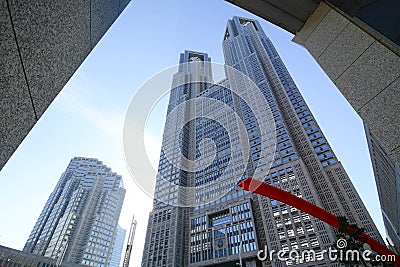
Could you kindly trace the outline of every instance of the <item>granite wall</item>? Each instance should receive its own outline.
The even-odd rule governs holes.
[[[20,0],[0,0],[0,124],[0,170],[2,168],[35,124],[77,69],[130,1],[131,0],[48,0],[42,1]]]

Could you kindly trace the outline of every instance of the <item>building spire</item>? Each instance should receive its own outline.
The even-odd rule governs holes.
[[[125,255],[122,267],[128,267],[131,255],[133,242],[135,234],[137,223],[136,219],[135,221],[135,216],[133,215],[132,221],[128,238],[128,240],[126,248]]]

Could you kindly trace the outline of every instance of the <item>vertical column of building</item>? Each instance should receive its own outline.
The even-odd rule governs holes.
[[[78,263],[106,266],[110,264],[112,252],[112,247],[116,237],[118,221],[122,206],[125,194],[125,190],[122,186],[122,180],[121,176],[110,172],[110,168],[99,168],[92,171],[87,178],[91,179],[90,174],[94,176],[96,180],[90,188],[90,192],[88,197],[85,201],[86,210],[84,212],[85,216],[81,216],[81,221],[87,221],[86,227],[79,227],[79,231],[77,231],[77,236],[80,236],[81,240],[76,242],[75,252],[70,254],[75,256],[75,261],[70,261]]]
[[[256,161],[253,166],[255,170],[254,177],[265,181],[306,199],[311,202],[321,205],[319,197],[305,167],[298,155],[294,142],[289,132],[287,124],[274,93],[274,89],[267,75],[265,66],[259,57],[260,47],[252,34],[263,34],[261,27],[256,21],[236,17],[228,21],[227,30],[223,44],[224,54],[227,64],[242,72],[255,82],[268,102],[276,126],[275,135],[277,144],[273,162],[271,166],[264,166],[262,161]],[[322,223],[307,215],[282,203],[258,197],[262,209],[260,213],[266,235],[266,244],[259,244],[262,246],[267,245],[269,251],[276,250],[289,251],[289,248],[301,250],[312,247],[318,254],[323,248],[329,246],[333,241],[333,232]],[[265,156],[265,152],[261,150],[260,142],[265,142],[269,139],[264,136],[254,144],[253,155]],[[273,265],[279,266],[283,264],[275,258]],[[289,260],[286,264],[301,263]]]
[[[182,158],[193,159],[193,136],[195,121],[185,123],[193,110],[193,106],[189,103],[183,103],[191,98],[204,89],[205,81],[212,81],[211,69],[206,63],[211,61],[207,54],[188,51],[180,55],[180,63],[178,72],[174,75],[166,119],[155,190],[154,209],[149,216],[145,245],[142,260],[143,266],[186,266],[188,261],[188,247],[186,243],[188,239],[188,216],[187,199],[185,187],[192,185],[192,175]],[[172,112],[177,106],[181,108],[180,112]],[[186,64],[190,62],[198,62],[198,64]],[[204,81],[199,83],[191,81]]]
[[[242,248],[240,238],[242,231],[246,233],[245,238],[242,242],[244,250],[240,251],[248,257],[256,250],[257,237],[255,235],[254,223],[250,200],[247,194],[231,190],[246,171],[245,165],[248,160],[245,156],[249,153],[242,153],[241,138],[237,125],[241,123],[233,114],[237,112],[233,95],[229,88],[229,80],[224,80],[199,93],[196,97],[204,99],[210,99],[210,101],[199,101],[197,109],[202,111],[197,114],[199,118],[196,119],[196,130],[192,138],[196,145],[195,155],[197,159],[203,158],[196,163],[196,170],[193,181],[196,188],[195,199],[196,206],[190,212],[190,239],[187,244],[190,249],[190,266],[197,266],[212,265],[224,261],[228,256],[231,262],[239,259],[239,252]],[[212,159],[207,165],[203,162]]]
[[[109,188],[103,196],[98,209],[103,211],[97,220],[96,226],[105,229],[109,231],[102,242],[99,242],[103,245],[103,249],[106,249],[108,257],[106,262],[110,263],[112,256],[112,247],[116,242],[117,235],[118,231],[118,222],[119,218],[122,208],[123,202],[126,192],[123,186],[123,181],[121,175],[111,174],[107,174],[106,184],[106,188]]]
[[[354,223],[364,228],[366,232],[374,238],[382,241],[377,229],[341,163],[337,159],[322,131],[319,127],[315,119],[274,47],[272,43],[265,35],[260,38],[270,63],[275,71],[270,73],[270,78],[274,80],[276,87],[275,93],[281,108],[284,112],[284,117],[288,122],[288,126],[291,134],[295,140],[300,154],[309,171],[323,204],[328,211],[337,215],[341,215],[347,217],[351,223]],[[266,61],[264,65],[269,65]]]
[[[269,174],[263,178],[269,183],[273,184],[304,198],[323,207],[336,215],[347,215],[350,221],[366,228],[366,232],[379,239],[378,232],[369,215],[342,166],[338,162],[301,95],[272,44],[263,31],[257,21],[234,17],[232,21],[228,22],[228,32],[225,36],[224,49],[227,63],[244,72],[257,83],[264,94],[268,99],[277,123],[277,149],[274,162]],[[302,214],[291,208],[275,202],[268,203],[264,202],[266,226],[270,231],[269,241],[273,248],[278,244],[278,248],[312,248],[317,251],[327,247],[334,241],[334,232],[320,222],[310,219],[308,215]],[[274,227],[277,231],[279,242],[272,242],[277,238],[273,238]],[[286,261],[287,264],[301,263],[296,261]],[[276,218],[271,221],[271,212]],[[275,221],[275,227],[271,226],[271,222]]]
[[[81,215],[82,209],[78,208],[83,206],[80,200],[84,198],[85,191],[81,188],[78,187],[79,183],[75,183],[76,185],[73,190],[65,191],[65,196],[68,196],[68,200],[61,202],[64,205],[60,206],[64,209],[64,212],[59,212],[59,210],[54,210],[57,215],[60,216],[58,221],[54,226],[54,231],[48,236],[49,240],[45,251],[44,256],[49,257],[55,258],[60,261],[66,254],[66,250],[68,249],[68,238],[74,231],[78,222],[78,216]],[[77,235],[76,238],[80,238]],[[74,240],[70,240],[71,243]]]
[[[112,253],[109,267],[120,267],[121,258],[121,254],[123,250],[123,247],[126,234],[126,230],[121,227],[122,226],[118,225],[117,230],[115,241],[112,248]]]
[[[83,193],[80,197],[79,204],[79,209],[76,209],[77,213],[79,219],[76,220],[74,232],[74,237],[69,243],[65,257],[66,261],[76,263],[80,263],[82,257],[82,253],[79,253],[82,248],[82,245],[88,243],[89,231],[93,226],[97,203],[99,202],[102,188],[104,183],[104,177],[99,177],[94,180],[94,174],[90,173],[86,173],[83,179],[85,183],[82,189]],[[96,258],[93,260],[97,260]]]
[[[66,209],[73,193],[80,183],[73,179],[73,172],[76,167],[75,164],[70,164],[62,175],[54,190],[45,205],[24,247],[24,251],[28,251],[32,253],[44,256],[48,249],[50,241],[58,224]]]
[[[400,168],[388,155],[378,141],[370,131],[368,127],[364,124],[368,144],[377,187],[378,194],[380,199],[380,203],[383,220],[388,238],[388,243],[395,248],[395,251],[400,252],[400,199],[397,197],[400,191]]]

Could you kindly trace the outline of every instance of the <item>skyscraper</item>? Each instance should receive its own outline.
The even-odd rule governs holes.
[[[24,247],[24,251],[57,259],[58,263],[65,262],[95,266],[109,266],[114,242],[117,234],[117,226],[125,194],[121,176],[113,172],[99,160],[90,158],[74,157],[59,180],[54,190],[51,194],[42,211]]]
[[[257,258],[257,253],[265,248],[270,252],[313,249],[316,253],[318,264],[325,266],[335,266],[339,264],[322,258],[325,250],[336,241],[336,233],[331,227],[301,211],[282,203],[237,189],[234,185],[246,176],[251,176],[290,192],[319,206],[338,216],[346,216],[351,223],[355,223],[373,237],[382,241],[377,229],[345,171],[333,152],[273,45],[256,20],[234,17],[227,24],[223,42],[223,49],[226,66],[226,78],[213,85],[211,60],[206,53],[187,51],[181,54],[179,68],[173,79],[165,126],[155,191],[154,208],[149,217],[145,246],[142,259],[142,266],[236,266],[240,261],[243,266],[280,266],[301,264],[314,260],[310,258],[288,258],[284,261],[276,259],[261,261]]]
[[[394,247],[398,254],[400,251],[400,186],[400,169],[397,165],[386,152],[379,142],[370,131],[368,127],[364,124],[373,168],[378,192],[383,220],[385,226],[387,237],[389,240],[389,244]]]
[[[117,230],[117,232],[114,244],[112,251],[111,259],[109,267],[120,267],[121,259],[121,255],[126,234],[126,230],[122,228],[122,227],[118,225]]]

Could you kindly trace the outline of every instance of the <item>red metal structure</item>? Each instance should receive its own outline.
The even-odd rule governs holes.
[[[336,216],[317,206],[311,203],[288,192],[274,186],[269,185],[261,181],[251,178],[247,178],[237,185],[247,191],[255,193],[280,201],[303,211],[325,222],[338,229],[340,228],[339,224],[339,220]],[[379,242],[368,235],[364,233],[358,235],[359,242],[362,240],[370,246],[373,250],[382,255],[395,255],[395,262],[396,266],[400,267],[400,257]],[[346,229],[350,232],[355,232],[357,229],[352,228],[350,225],[347,225]]]

